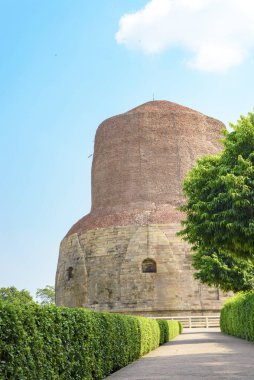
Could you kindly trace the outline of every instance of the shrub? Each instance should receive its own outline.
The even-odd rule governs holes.
[[[254,341],[254,292],[247,292],[245,293],[240,293],[235,296],[226,302],[221,312],[220,323],[221,331],[225,333],[249,340],[250,341]]]
[[[160,330],[160,345],[175,338],[178,335],[182,333],[183,327],[182,329],[182,325],[180,322],[172,320],[165,320],[159,319],[161,320],[157,320]]]
[[[160,330],[157,321],[155,320],[143,317],[136,317],[138,320],[139,324],[140,344],[140,356],[142,356],[147,353],[156,348],[160,345]]]
[[[179,324],[174,321],[158,321],[142,317],[133,317],[124,315],[94,312],[80,308],[65,308],[53,306],[42,306],[35,304],[22,305],[2,302],[0,306],[0,379],[23,380],[45,379],[54,380],[98,380],[119,369],[175,336],[179,331]],[[164,335],[162,340],[162,330]]]

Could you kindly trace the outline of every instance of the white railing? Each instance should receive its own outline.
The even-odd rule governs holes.
[[[183,327],[188,328],[202,328],[219,327],[220,325],[220,316],[218,315],[214,315],[210,316],[185,316],[165,317],[157,317],[156,319],[176,320],[182,323]]]

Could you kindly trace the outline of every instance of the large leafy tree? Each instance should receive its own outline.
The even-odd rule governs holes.
[[[193,266],[197,271],[193,276],[209,286],[213,286],[221,288],[224,292],[232,291],[234,292],[252,290],[254,287],[254,264],[249,260],[243,260],[224,253],[215,249],[213,250],[203,249],[199,248],[193,255]]]
[[[253,284],[254,238],[254,114],[250,112],[246,118],[242,116],[236,125],[230,124],[233,130],[231,133],[224,131],[225,137],[223,141],[224,149],[219,155],[208,156],[198,160],[196,165],[190,172],[185,180],[183,189],[188,202],[181,208],[186,214],[186,218],[183,222],[183,229],[180,233],[192,246],[194,251],[193,262],[194,266],[198,271],[196,277],[209,285],[216,285],[225,290],[244,290],[252,288]]]
[[[25,304],[26,303],[34,302],[32,297],[29,291],[22,289],[24,290],[19,291],[16,287],[12,286],[10,287],[4,287],[0,288],[0,300],[6,302],[12,302]]]

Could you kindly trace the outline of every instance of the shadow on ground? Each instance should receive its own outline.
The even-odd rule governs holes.
[[[249,380],[254,379],[254,344],[243,340],[225,335],[218,332],[208,332],[204,330],[201,332],[186,332],[180,336],[174,341],[167,343],[138,361],[131,364],[107,378],[111,380],[167,380],[221,380],[227,379],[236,380]]]

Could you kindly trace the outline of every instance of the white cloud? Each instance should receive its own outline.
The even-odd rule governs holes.
[[[254,0],[150,0],[144,8],[134,13],[127,14],[121,17],[119,24],[119,29],[116,35],[116,39],[119,44],[123,44],[130,48],[140,49],[148,54],[159,53],[177,46],[185,49],[192,55],[188,62],[190,67],[206,71],[225,71],[234,66],[242,63],[254,47]]]

